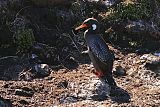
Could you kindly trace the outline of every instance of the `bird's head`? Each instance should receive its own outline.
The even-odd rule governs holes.
[[[81,30],[85,30],[96,31],[98,30],[98,24],[99,24],[97,20],[94,18],[89,18],[85,20],[79,27],[75,28],[75,32],[76,30],[77,32]]]

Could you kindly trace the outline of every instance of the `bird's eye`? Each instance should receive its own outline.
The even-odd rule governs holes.
[[[97,26],[96,24],[92,24],[93,31],[94,30],[96,30]]]

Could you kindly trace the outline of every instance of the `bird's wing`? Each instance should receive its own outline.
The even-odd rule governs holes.
[[[101,37],[98,37],[95,39],[90,40],[89,47],[91,52],[99,59],[103,62],[106,62],[112,59],[113,61],[114,56],[110,51],[107,45]]]

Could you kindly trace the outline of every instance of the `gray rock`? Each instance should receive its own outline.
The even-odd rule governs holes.
[[[23,87],[22,89],[16,89],[15,91],[15,95],[17,95],[27,97],[32,97],[34,93],[35,92],[31,89],[27,87]]]
[[[34,76],[39,77],[43,77],[48,76],[51,72],[51,71],[50,67],[46,64],[36,64],[35,63],[34,68],[36,75]]]
[[[114,75],[119,76],[125,76],[126,75],[126,71],[124,70],[125,69],[120,66],[117,66],[115,71],[113,73]]]
[[[58,83],[57,87],[62,88],[67,88],[68,86],[68,81],[64,80],[66,81],[62,81]]]
[[[63,96],[60,100],[61,105],[62,104],[66,104],[73,103],[78,101],[78,98],[73,96],[69,96],[65,97]]]
[[[12,107],[12,104],[10,100],[9,99],[5,99],[0,96],[0,107]]]
[[[21,99],[23,100],[18,101],[19,103],[24,105],[28,105],[30,103],[28,101]]]

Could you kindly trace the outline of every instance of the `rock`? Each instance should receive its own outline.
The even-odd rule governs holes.
[[[30,59],[30,63],[32,64],[39,63],[43,62],[39,59],[38,55],[34,54],[31,54]]]
[[[111,90],[110,95],[111,100],[114,102],[122,103],[126,103],[130,102],[131,98],[128,92],[125,90],[119,87],[115,87],[115,89]]]
[[[37,58],[39,57],[35,54],[32,54],[31,57],[33,59]]]
[[[73,0],[31,0],[34,4],[35,5],[40,7],[47,6],[45,7],[50,6],[65,6],[63,7],[71,5],[72,1]]]
[[[86,83],[83,83],[79,85],[75,84],[77,83],[72,83],[70,84],[70,88],[74,89],[77,91],[73,94],[78,94],[76,95],[78,98],[85,99],[99,100],[103,101],[101,100],[105,100],[110,93],[110,86],[107,84],[103,84],[99,79],[94,77],[95,78],[93,78]]]
[[[36,74],[32,73],[32,69],[28,69],[30,70],[23,70],[23,71],[19,73],[18,80],[21,80],[30,81],[36,76],[34,75]]]
[[[27,97],[32,97],[34,93],[35,92],[31,89],[27,87],[23,87],[22,89],[16,89],[15,91],[15,95],[17,95]]]
[[[150,70],[157,74],[158,75],[154,77],[156,77],[160,75],[160,61],[156,61],[151,63],[146,63],[145,67]]]
[[[92,99],[98,101],[103,101],[109,96],[110,92],[109,93],[110,89],[110,88],[108,84],[104,84],[100,82],[99,82],[96,84],[95,85],[96,89],[95,87],[95,92],[93,96],[91,96]]]
[[[29,103],[29,102],[25,100],[21,100],[17,102],[21,103],[19,104],[28,105]]]
[[[12,107],[12,104],[10,100],[9,99],[5,99],[0,96],[0,107]]]
[[[160,58],[160,52],[158,52],[154,53],[155,56],[159,56]]]
[[[86,0],[89,2],[94,2],[98,4],[105,5],[106,7],[114,5],[115,3],[119,1],[120,0]]]
[[[2,87],[6,88],[9,88],[13,83],[11,82],[12,83],[7,83]]]
[[[78,101],[78,98],[73,96],[65,96],[67,97],[63,96],[64,97],[60,98],[60,103],[62,104],[66,104],[73,103]]]
[[[40,64],[34,63],[29,66],[32,66],[28,69],[24,69],[22,72],[19,73],[18,80],[24,80],[29,81],[35,78],[39,78],[49,76],[51,72],[51,68],[46,64]]]
[[[142,60],[146,60],[148,58],[149,54],[145,54],[141,56],[140,59]]]
[[[159,55],[157,52],[156,56],[154,53],[154,55],[150,54],[145,54],[140,57],[140,60],[145,60],[145,67],[150,70],[159,75],[160,73],[160,69],[159,71],[160,67],[160,57],[157,55]]]
[[[23,61],[17,56],[6,56],[8,57],[4,57],[0,58],[1,59],[0,62],[0,76],[1,74],[0,79],[5,80],[17,80],[18,76],[19,73],[23,70],[23,66],[22,65]]]
[[[32,50],[31,61],[34,61],[34,63],[37,62],[35,63],[43,62],[50,63],[54,63],[58,61],[56,54],[57,56],[57,50],[56,49],[45,44],[40,43],[36,43],[32,46]],[[51,38],[54,39],[56,38]]]
[[[126,71],[124,70],[125,69],[120,66],[117,66],[116,69],[117,70],[113,72],[114,75],[119,76],[125,76],[126,75]]]
[[[58,83],[57,87],[62,88],[67,88],[68,86],[68,81],[64,80],[66,81],[62,81]]]
[[[140,59],[141,60],[146,60],[148,62],[155,62],[160,61],[160,57],[155,55],[149,54],[145,54],[141,56]]]
[[[34,76],[39,77],[43,77],[48,76],[51,72],[51,70],[47,64],[36,64],[34,67],[34,68],[36,75]]]
[[[102,3],[107,6],[111,6],[117,2],[119,0],[101,0]]]

